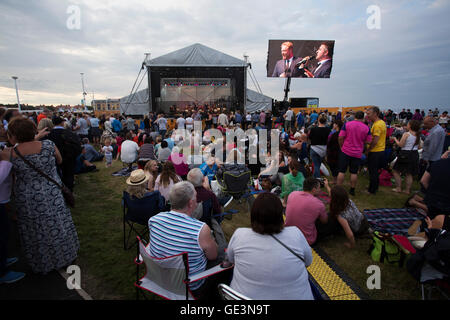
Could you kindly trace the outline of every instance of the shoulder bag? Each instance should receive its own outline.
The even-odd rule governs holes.
[[[14,150],[17,155],[30,167],[41,175],[49,181],[55,184],[61,190],[67,205],[73,208],[75,205],[75,199],[72,192],[64,184],[60,184],[46,174],[41,170],[34,166],[31,162],[24,158],[21,154],[17,149],[17,147],[14,147]]]

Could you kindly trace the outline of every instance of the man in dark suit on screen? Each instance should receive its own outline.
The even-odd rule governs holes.
[[[280,77],[284,78],[289,77],[303,77],[303,75],[300,71],[296,65],[301,59],[293,56],[293,44],[290,42],[285,42],[281,44],[281,50],[282,60],[277,61],[273,72],[272,77]]]
[[[312,78],[330,78],[331,71],[332,67],[333,45],[332,43],[325,42],[320,45],[320,48],[316,51],[316,55],[315,59],[319,62],[317,66],[312,72],[305,68],[305,73],[307,77]],[[299,67],[303,68],[303,64]]]

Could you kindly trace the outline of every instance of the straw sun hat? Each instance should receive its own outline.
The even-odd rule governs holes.
[[[135,186],[140,185],[148,181],[149,177],[149,173],[145,173],[144,170],[140,169],[139,169],[132,171],[129,178],[126,181],[127,184],[131,186]]]

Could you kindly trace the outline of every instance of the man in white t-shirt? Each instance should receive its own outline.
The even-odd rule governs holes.
[[[185,123],[186,129],[187,130],[193,130],[194,126],[194,119],[189,115],[186,119]]]
[[[221,113],[218,118],[218,122],[222,127],[227,126],[228,126],[229,123],[227,115],[223,113]]]
[[[180,116],[176,121],[177,125],[177,129],[185,129],[185,126],[186,120]]]
[[[285,130],[288,131],[291,127],[291,121],[293,116],[293,112],[290,106],[284,115],[285,121]]]
[[[165,138],[165,135],[167,131],[167,119],[164,118],[164,114],[160,114],[159,118],[156,121],[158,125],[158,130],[163,139]]]
[[[122,142],[121,147],[120,153],[121,161],[124,163],[129,165],[129,171],[131,171],[133,162],[137,161],[138,155],[139,147],[137,143],[133,141],[132,140],[132,136],[130,132],[128,132],[126,136],[126,140]]]

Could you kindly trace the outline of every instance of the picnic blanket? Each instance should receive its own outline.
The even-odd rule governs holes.
[[[362,212],[366,217],[370,226],[373,230],[394,235],[401,235],[408,236],[408,229],[414,221],[418,220],[422,220],[426,217],[415,208],[396,208],[392,209],[384,208],[379,209],[367,209]]]
[[[122,169],[113,173],[112,172],[112,176],[130,176],[131,171],[128,170],[128,167],[126,167]],[[133,172],[135,170],[139,168],[137,166],[133,166],[132,169]]]

